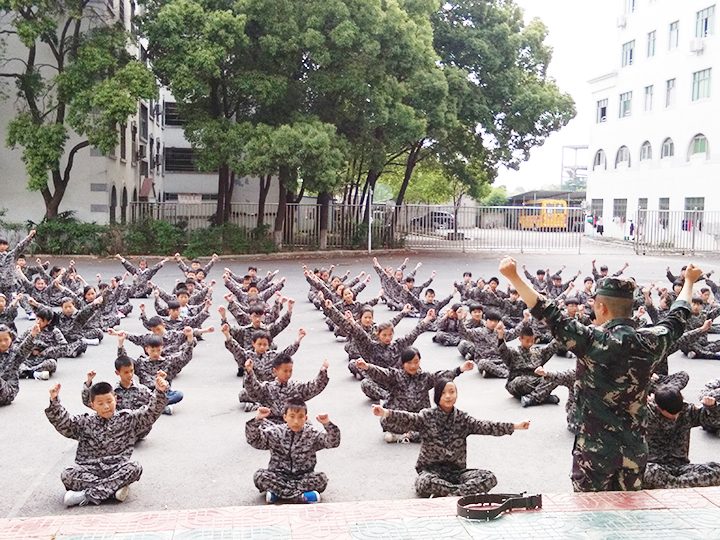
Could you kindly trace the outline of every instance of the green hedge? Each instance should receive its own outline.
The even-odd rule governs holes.
[[[232,224],[195,230],[188,232],[184,223],[173,225],[168,222],[159,220],[146,220],[124,225],[100,225],[93,223],[81,223],[66,217],[58,220],[44,221],[38,224],[28,223],[28,229],[35,228],[37,234],[30,248],[30,253],[43,253],[53,255],[72,255],[77,254],[106,256],[118,253],[127,254],[143,254],[168,256],[178,252],[190,258],[220,254],[268,253],[274,251],[274,246],[268,235],[268,228],[248,230]]]

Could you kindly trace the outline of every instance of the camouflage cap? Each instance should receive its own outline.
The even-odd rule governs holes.
[[[636,286],[635,280],[629,279],[624,279],[612,277],[608,277],[600,280],[597,285],[596,294],[598,296],[605,296],[612,297],[633,299]]]

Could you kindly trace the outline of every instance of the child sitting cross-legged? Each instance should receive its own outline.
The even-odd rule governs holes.
[[[329,478],[323,473],[314,471],[316,463],[316,452],[321,449],[338,447],[340,443],[340,429],[332,423],[326,413],[317,416],[317,421],[323,425],[325,431],[319,431],[307,422],[307,405],[300,399],[294,398],[285,403],[284,424],[263,421],[273,413],[269,408],[260,407],[255,418],[246,423],[246,437],[249,444],[256,449],[271,451],[269,468],[256,471],[253,478],[256,487],[262,492],[266,492],[266,502],[271,503],[276,502],[280,499],[310,503],[319,502],[321,493],[325,490]]]
[[[244,387],[246,395],[255,402],[271,410],[271,414],[267,419],[276,423],[282,423],[285,410],[285,403],[292,398],[299,398],[304,401],[308,401],[322,392],[328,384],[329,380],[327,373],[329,362],[324,360],[319,373],[315,379],[304,383],[290,381],[293,371],[293,360],[290,355],[280,354],[272,360],[272,371],[275,377],[273,381],[260,382],[255,375],[253,369],[253,359],[246,360],[245,364]]]
[[[367,376],[389,390],[389,395],[386,402],[386,407],[390,409],[412,412],[417,412],[430,407],[429,392],[440,379],[452,380],[463,372],[472,370],[476,364],[469,360],[460,366],[452,370],[444,370],[431,373],[422,371],[420,364],[421,356],[419,350],[414,347],[407,347],[401,354],[402,369],[391,367],[386,368],[367,363],[362,359],[357,359],[357,367],[365,372]],[[387,422],[383,417],[380,422],[384,432],[384,438],[386,442],[420,442],[419,432],[413,431],[398,433],[394,433],[387,428]]]
[[[163,372],[158,372],[155,378],[155,390],[148,405],[136,410],[116,410],[117,399],[110,384],[106,382],[95,383],[90,389],[91,407],[95,412],[71,416],[61,404],[59,398],[60,384],[55,384],[50,390],[50,405],[45,411],[47,418],[61,435],[78,441],[74,467],[66,468],[61,474],[61,479],[67,491],[63,500],[66,506],[94,504],[113,498],[123,502],[127,497],[129,484],[139,480],[143,470],[139,463],[130,460],[138,434],[147,430],[160,416],[167,401],[166,392],[168,385]]]
[[[134,383],[134,360],[128,356],[118,356],[115,361],[115,373],[120,378],[113,391],[116,397],[116,409],[121,410],[125,409],[134,410],[139,409],[149,403],[153,392],[146,385]],[[91,390],[96,373],[94,370],[88,371],[86,383],[82,385],[81,397],[83,404],[92,409]],[[145,431],[138,433],[138,440],[145,438],[149,433],[152,426],[149,426]]]

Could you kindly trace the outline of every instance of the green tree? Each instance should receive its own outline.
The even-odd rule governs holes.
[[[14,82],[20,107],[18,113],[8,124],[6,143],[11,148],[21,147],[23,160],[28,176],[28,190],[41,192],[45,204],[47,220],[55,218],[71,179],[74,160],[79,151],[89,146],[97,147],[104,154],[118,145],[117,125],[126,123],[128,117],[136,113],[139,98],[149,99],[156,95],[155,79],[143,64],[128,54],[129,35],[122,26],[107,20],[107,9],[88,0],[46,1],[0,0],[0,13],[6,17],[7,51],[22,51],[18,57],[4,57],[0,78]]]

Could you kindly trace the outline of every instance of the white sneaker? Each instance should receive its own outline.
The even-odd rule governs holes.
[[[86,495],[85,491],[76,491],[68,490],[65,495],[63,501],[65,505],[69,507],[74,506],[83,506],[87,505],[89,501]]]
[[[115,492],[115,499],[121,502],[122,502],[127,498],[129,491],[129,485],[125,485],[119,489]]]
[[[88,345],[95,345],[95,346],[100,344],[100,342],[99,338],[83,338],[83,341]]]
[[[384,434],[384,438],[387,443],[398,443],[405,444],[410,442],[410,438],[408,433],[400,434],[387,432]]]
[[[164,409],[163,410],[162,414],[168,415],[172,415],[173,413],[173,407],[170,405],[166,405]]]
[[[36,316],[34,312],[28,312],[27,315],[27,319],[33,321],[31,320],[36,320],[37,317]]]
[[[126,315],[120,311],[118,311],[117,314],[118,317],[121,318],[121,319],[126,317]]]
[[[257,411],[259,407],[259,404],[254,402],[245,402],[245,412],[248,412]]]
[[[49,380],[50,376],[50,372],[48,371],[36,371],[32,374],[36,380]]]
[[[694,359],[696,356],[696,352],[692,351],[690,351],[687,353],[687,357],[690,359]]]
[[[267,490],[266,495],[266,503],[269,504],[275,503],[278,499],[278,497],[273,493]]]

